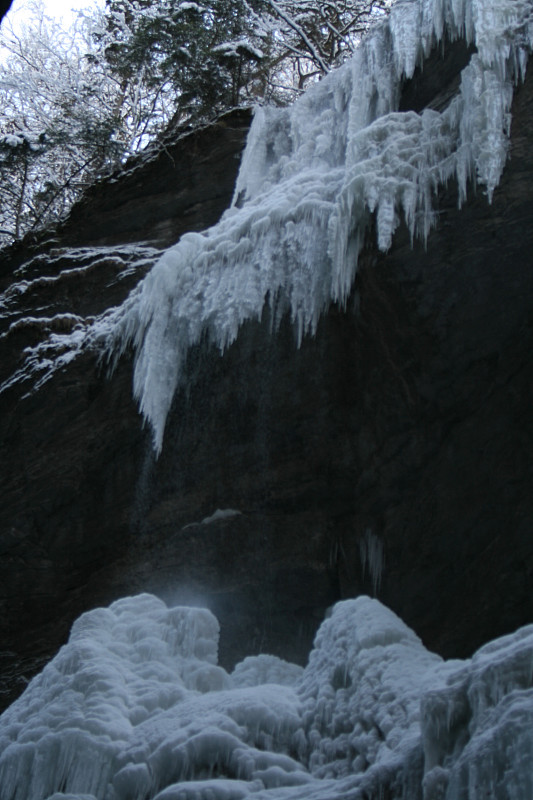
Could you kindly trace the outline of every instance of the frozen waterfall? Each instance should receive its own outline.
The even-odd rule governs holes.
[[[464,199],[471,179],[484,187],[489,200],[500,179],[507,152],[513,84],[523,77],[532,39],[531,2],[525,0],[397,0],[388,19],[378,25],[360,46],[352,60],[312,87],[289,109],[257,108],[235,190],[234,203],[217,225],[202,234],[190,233],[165,252],[153,269],[122,306],[95,324],[89,337],[104,348],[113,362],[131,344],[135,351],[134,391],[143,414],[152,426],[156,451],[161,449],[166,419],[189,348],[205,336],[222,350],[234,341],[243,321],[260,317],[266,302],[276,307],[277,315],[289,310],[300,340],[305,333],[314,333],[320,315],[331,301],[345,302],[353,284],[359,253],[369,220],[375,215],[379,248],[386,251],[403,214],[412,236],[426,237],[436,220],[434,205],[437,188],[452,178],[457,180],[460,204]],[[402,82],[444,37],[452,41],[463,36],[477,51],[462,72],[459,91],[444,111],[397,112]]]
[[[218,622],[207,609],[169,608],[153,595],[139,595],[84,614],[74,623],[69,641],[13,705],[0,717],[0,800],[338,800],[388,797],[392,800],[529,800],[533,794],[533,625],[484,646],[470,661],[445,662],[425,649],[418,638],[395,614],[368,596],[338,603],[319,630],[306,669],[267,655],[249,656],[229,674],[217,664]]]
[[[167,416],[191,346],[205,338],[222,351],[234,341],[243,322],[260,318],[266,305],[271,305],[274,324],[289,312],[299,339],[315,331],[320,316],[331,302],[345,303],[353,286],[359,254],[371,222],[375,225],[378,246],[386,252],[403,217],[411,234],[426,239],[437,218],[436,197],[439,187],[451,179],[457,182],[459,205],[465,200],[469,182],[476,182],[490,199],[500,179],[508,151],[513,86],[523,78],[533,38],[532,0],[396,0],[388,18],[379,23],[360,45],[352,60],[313,86],[289,108],[256,108],[235,190],[233,204],[217,225],[203,233],[186,233],[177,244],[157,256],[155,265],[122,305],[88,320],[70,320],[67,333],[64,319],[50,320],[58,329],[34,347],[25,348],[23,364],[0,390],[30,379],[34,390],[87,348],[94,349],[113,366],[128,348],[134,348],[134,393],[153,432],[154,449],[161,450]],[[398,111],[402,86],[431,51],[461,38],[476,50],[461,73],[458,91],[444,110]],[[138,265],[155,254],[139,247]],[[22,280],[9,291],[24,291],[30,284]]]

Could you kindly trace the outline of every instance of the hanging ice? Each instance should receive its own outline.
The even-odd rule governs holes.
[[[522,0],[398,0],[389,17],[366,38],[351,61],[314,86],[289,109],[258,108],[244,153],[233,206],[217,225],[203,234],[187,234],[167,252],[125,304],[93,332],[115,360],[131,343],[135,349],[134,392],[153,431],[156,451],[162,446],[165,423],[189,347],[206,335],[222,350],[233,342],[243,321],[260,316],[266,302],[290,312],[300,337],[315,330],[320,315],[331,301],[345,302],[352,286],[365,229],[371,213],[376,215],[379,248],[386,250],[403,213],[412,235],[426,237],[435,220],[432,201],[439,185],[456,176],[462,203],[470,177],[485,187],[489,200],[500,178],[507,152],[513,84],[523,75],[531,43],[531,1]],[[402,80],[411,76],[416,66],[445,35],[452,40],[463,36],[478,49],[462,73],[459,93],[444,111],[397,112]]]
[[[397,800],[469,800],[490,795],[498,800],[527,800],[532,796],[533,716],[533,625],[485,646],[469,662],[447,662],[425,650],[419,639],[399,618],[376,600],[363,597],[337,604],[319,631],[306,670],[269,655],[246,658],[230,675],[216,664],[218,623],[207,609],[168,608],[154,596],[141,595],[83,615],[74,625],[69,642],[0,719],[0,800],[314,800],[336,800],[385,796]]]

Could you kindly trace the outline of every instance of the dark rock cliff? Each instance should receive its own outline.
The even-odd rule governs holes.
[[[529,76],[514,96],[511,156],[491,206],[475,189],[460,212],[453,186],[439,197],[440,222],[425,248],[401,230],[388,254],[377,253],[370,233],[349,307],[332,308],[298,350],[288,321],[272,336],[267,310],[261,322],[249,323],[223,357],[203,342],[189,356],[187,390],[175,398],[160,459],[155,459],[131,395],[131,360],[124,356],[111,380],[90,353],[77,357],[34,391],[26,371],[33,348],[123,299],[163,247],[184,231],[210,226],[228,204],[249,120],[247,112],[232,113],[216,126],[183,138],[130,170],[95,188],[58,231],[4,252],[0,273],[3,297],[1,350],[0,439],[3,448],[0,507],[0,627],[4,704],[23,688],[23,683],[66,638],[71,621],[84,610],[126,594],[152,590],[169,601],[207,603],[222,621],[221,658],[226,665],[252,651],[269,650],[291,659],[304,660],[315,629],[328,604],[343,596],[374,592],[417,630],[427,645],[447,656],[468,654],[485,640],[533,620],[530,586],[533,561],[532,343],[533,339],[533,78]],[[446,102],[468,51],[458,43],[407,86],[402,108]],[[218,509],[241,512],[211,519]]]

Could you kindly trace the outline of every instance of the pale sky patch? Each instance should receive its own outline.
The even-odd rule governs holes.
[[[105,4],[105,0],[44,0],[44,4],[47,15],[54,18],[58,21],[62,20],[64,27],[68,28],[72,23],[78,10],[88,10],[98,7],[103,8]],[[29,8],[31,4],[31,0],[14,0],[14,1],[9,11],[4,20],[12,24],[15,28],[19,27],[30,15]]]

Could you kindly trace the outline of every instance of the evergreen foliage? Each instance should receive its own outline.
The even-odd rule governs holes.
[[[175,106],[173,116],[175,120],[194,119],[209,119],[249,98],[248,89],[265,55],[253,30],[253,16],[245,0],[211,0],[203,4],[162,0],[156,4],[143,0],[109,0],[106,33],[100,37],[111,70],[124,82],[141,77],[146,86],[155,91],[163,84],[170,88]]]

